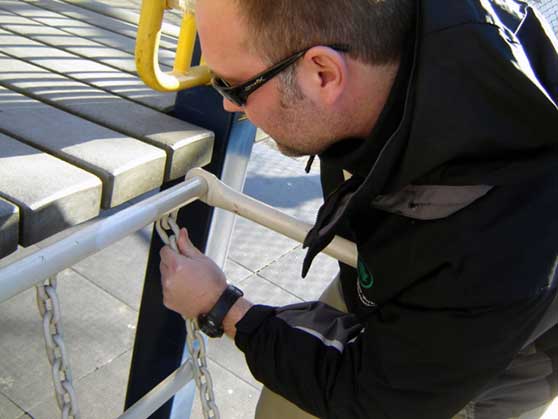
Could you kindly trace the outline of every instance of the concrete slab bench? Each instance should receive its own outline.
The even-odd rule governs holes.
[[[189,169],[205,165],[210,162],[213,142],[213,133],[136,103],[124,100],[119,97],[81,82],[67,78],[36,66],[0,53],[0,85],[61,109],[134,138],[140,139],[164,150],[167,154],[165,173],[165,180],[173,180],[184,176]]]
[[[8,10],[10,6],[3,1],[0,4],[0,27],[14,33],[73,54],[87,59],[91,59],[95,61],[131,74],[136,74],[136,69],[134,55],[130,53],[104,45],[87,38],[77,37],[59,29],[43,25],[39,22],[17,15]],[[161,67],[163,71],[169,71],[173,68],[163,65]]]
[[[6,135],[0,134],[0,195],[19,207],[20,226],[19,243],[24,246],[29,246],[66,228],[98,216],[100,209],[102,186],[101,180],[96,176]],[[5,248],[3,243],[0,247]]]
[[[55,28],[67,34],[74,35],[74,39],[76,37],[94,40],[97,44],[101,44],[127,53],[133,56],[135,52],[135,38],[129,37],[91,24],[87,22],[77,20],[69,17],[62,14],[47,10],[36,5],[24,2],[20,0],[4,0],[0,3],[0,7],[4,10],[26,18],[32,19],[45,27]],[[170,50],[160,46],[159,53],[159,59],[162,64],[172,67],[174,63],[174,57],[175,53],[174,48]],[[43,2],[44,3],[54,3],[53,1]]]
[[[5,30],[0,27],[0,51],[7,55],[32,63],[55,73],[61,74],[115,94],[127,99],[132,100],[161,111],[165,111],[174,105],[176,94],[156,92],[148,87],[136,76],[111,67],[41,43]]]
[[[78,6],[83,10],[85,9],[110,17],[137,25],[139,21],[139,12],[124,9],[117,6],[118,2],[112,2],[109,4],[95,0],[64,0],[65,3],[70,4],[74,4]],[[179,36],[179,28],[176,24],[172,24],[164,21],[161,28],[161,32],[176,38]]]
[[[19,231],[19,210],[17,206],[7,200],[0,198],[0,259],[16,250],[18,245]]]
[[[120,15],[118,18],[114,17],[114,7],[108,5],[100,11],[95,9],[80,7],[85,5],[80,2],[79,6],[58,0],[22,0],[27,3],[37,6],[43,9],[52,11],[71,18],[76,22],[87,22],[98,27],[135,39],[137,32],[137,27],[139,16],[130,12],[120,11]],[[159,47],[174,51],[176,47],[178,35],[178,30],[176,27],[171,30],[167,30],[171,25],[164,25]],[[109,9],[113,9],[112,13]]]
[[[96,175],[103,180],[102,208],[114,207],[147,191],[154,189],[162,184],[165,166],[166,156],[162,150],[65,112],[15,92],[0,87],[0,126],[8,134],[40,149],[48,152]]]

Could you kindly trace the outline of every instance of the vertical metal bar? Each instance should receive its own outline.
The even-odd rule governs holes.
[[[166,309],[162,303],[159,268],[159,252],[163,244],[155,233],[152,238],[135,340],[125,406],[129,407],[155,386],[179,366],[182,360],[185,340],[185,329],[183,319],[178,315]],[[211,130],[215,133],[215,142],[212,161],[206,169],[221,178],[235,124],[250,124],[247,120],[239,121],[238,115],[226,113],[222,107],[222,99],[212,88],[203,86],[179,92],[173,115],[189,122]],[[178,224],[187,227],[193,243],[199,248],[206,252],[213,213],[213,209],[202,203],[196,202],[178,212]],[[150,418],[159,419],[169,419],[173,401],[169,401],[154,413]],[[255,129],[239,129],[245,141],[252,143],[255,138],[244,138],[245,135],[255,134]],[[219,237],[219,240],[228,245],[229,237]],[[182,394],[176,397],[179,402],[185,400]],[[181,418],[188,417],[187,412],[181,411]],[[239,170],[245,177],[245,167]],[[163,185],[165,189],[173,185]]]
[[[227,148],[225,152],[221,176],[223,182],[235,190],[242,191],[246,177],[246,172],[257,129],[240,115],[236,115],[231,128]],[[214,260],[222,269],[225,263],[236,217],[234,213],[218,208],[214,208],[204,253]],[[186,388],[175,395],[169,419],[182,419],[186,417],[185,412],[190,411],[192,403],[192,392],[190,388]],[[186,345],[183,354],[183,363],[190,357]],[[217,398],[217,405],[220,400]]]
[[[158,385],[152,392],[145,396],[132,406],[117,419],[143,419],[149,416],[168,400],[168,399],[188,382],[193,383],[193,370],[191,362],[187,362],[180,368],[174,372]]]

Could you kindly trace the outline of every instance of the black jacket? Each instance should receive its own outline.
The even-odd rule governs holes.
[[[331,190],[305,243],[309,247],[305,271],[313,258],[338,233],[356,242],[359,255],[358,270],[342,266],[343,293],[351,314],[344,314],[317,302],[278,308],[255,305],[237,325],[236,345],[244,352],[253,375],[264,384],[316,416],[331,418],[449,418],[483,391],[502,372],[525,345],[556,293],[558,241],[558,58],[556,39],[544,30],[535,12],[525,2],[471,0],[465,1],[417,0],[417,26],[386,107],[369,138],[342,140],[320,156],[325,190]],[[340,178],[342,168],[354,175],[344,183]]]

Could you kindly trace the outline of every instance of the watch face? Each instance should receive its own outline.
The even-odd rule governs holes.
[[[212,337],[222,337],[224,330],[220,326],[216,324],[215,320],[209,316],[204,314],[205,315],[200,315],[198,320],[198,324],[200,328],[207,336]]]
[[[208,313],[199,315],[198,322],[200,328],[208,337],[218,337],[222,336],[224,332],[222,323],[226,315],[235,302],[243,295],[242,291],[234,286],[229,284],[220,297],[215,305]]]

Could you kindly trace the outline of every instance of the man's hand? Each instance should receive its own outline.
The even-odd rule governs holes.
[[[225,275],[217,265],[194,246],[189,239],[186,229],[181,228],[177,242],[180,255],[167,246],[163,247],[160,252],[161,261],[160,266],[164,305],[168,308],[179,313],[186,318],[196,318],[199,314],[208,312],[215,304],[227,285]]]

